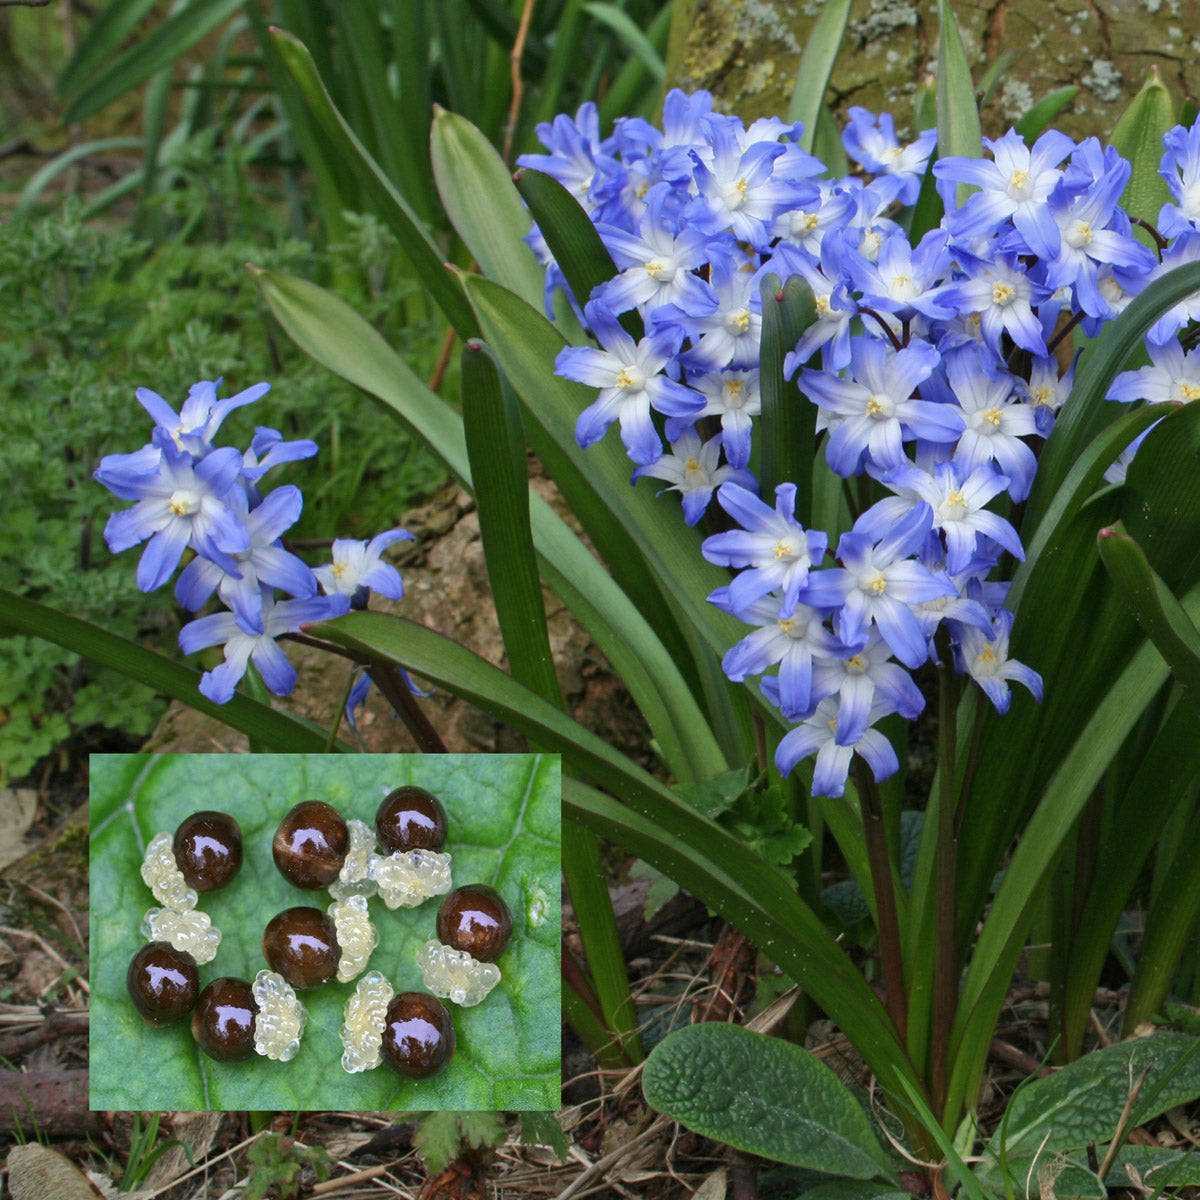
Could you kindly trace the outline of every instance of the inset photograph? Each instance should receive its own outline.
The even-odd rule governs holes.
[[[560,1107],[560,969],[561,771],[558,755],[247,755],[92,755],[90,801],[91,1012],[90,1101],[92,1109],[546,1110]]]

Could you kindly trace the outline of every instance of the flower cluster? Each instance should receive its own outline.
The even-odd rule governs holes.
[[[227,610],[192,620],[178,634],[185,654],[223,644],[224,663],[203,675],[199,690],[216,704],[229,701],[252,660],[268,689],[279,695],[291,693],[297,672],[275,639],[311,623],[337,616],[366,603],[369,588],[396,600],[402,595],[402,582],[395,568],[381,561],[382,551],[395,540],[412,536],[396,528],[365,542],[341,539],[333,542],[332,562],[314,570],[283,545],[282,536],[300,517],[304,499],[297,486],[283,485],[263,495],[259,485],[272,466],[315,456],[318,446],[310,440],[285,441],[279,431],[258,426],[248,449],[214,446],[213,440],[228,413],[265,395],[270,385],[262,382],[225,399],[218,399],[219,380],[195,383],[177,414],[161,396],[143,387],[135,395],[155,423],[150,443],[132,453],[105,456],[94,477],[120,499],[137,501],[132,507],[110,516],[104,538],[114,554],[146,542],[137,570],[138,587],[147,592],[166,584],[188,551],[193,553],[176,580],[175,598],[186,610],[199,611],[215,593]]]
[[[1093,335],[1157,275],[1200,254],[1200,133],[1178,129],[1166,138],[1163,174],[1176,200],[1159,219],[1176,241],[1159,257],[1135,236],[1119,201],[1131,168],[1112,148],[1046,131],[1031,147],[1013,131],[986,143],[987,158],[943,157],[932,169],[946,215],[914,243],[898,218],[916,199],[936,135],[929,130],[902,146],[890,118],[853,108],[842,141],[863,172],[835,180],[797,144],[801,126],[716,114],[709,95],[672,92],[659,130],[641,119],[619,120],[611,137],[601,138],[593,106],[538,128],[547,155],[525,155],[520,165],[548,172],[571,190],[592,218],[620,273],[579,301],[598,347],[564,348],[555,363],[558,374],[601,389],[576,424],[579,444],[592,444],[616,421],[638,477],[660,478],[682,495],[685,520],[695,525],[715,498],[737,527],[706,538],[704,556],[738,573],[709,599],[755,629],[725,655],[724,670],[733,681],[762,674],[761,691],[793,725],[777,749],[782,772],[815,753],[814,793],[840,796],[855,751],[881,780],[898,768],[894,750],[873,726],[889,712],[915,717],[924,702],[909,673],[934,656],[934,632],[942,628],[958,671],[976,681],[999,711],[1008,710],[1012,680],[1041,698],[1040,676],[1007,656],[1012,617],[996,570],[1002,557],[1024,558],[1020,537],[1005,515],[1028,496],[1038,466],[1034,446],[1049,433],[1072,383],[1073,363],[1062,364],[1056,351],[1074,325]],[[883,497],[857,511],[834,547],[797,517],[793,484],[777,487],[772,505],[759,498],[751,464],[753,418],[759,414],[760,283],[767,275],[808,281],[817,315],[785,358],[785,372],[814,405],[827,465],[838,477],[869,476],[850,495]],[[1200,313],[1185,303],[1156,324],[1149,340],[1153,365],[1117,378],[1113,399],[1190,399],[1200,394],[1200,367],[1176,336],[1181,325]],[[545,261],[547,297],[565,281],[535,228],[529,242]],[[619,319],[634,311],[645,334],[636,340]]]

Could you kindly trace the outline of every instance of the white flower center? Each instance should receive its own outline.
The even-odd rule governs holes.
[[[168,501],[168,507],[171,513],[176,516],[182,516],[191,515],[198,511],[200,507],[199,498],[194,491],[187,490],[175,490]]]

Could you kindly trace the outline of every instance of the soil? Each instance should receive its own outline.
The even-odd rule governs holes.
[[[395,612],[447,636],[498,667],[508,667],[492,601],[474,504],[468,494],[451,482],[429,500],[405,514],[400,524],[414,535],[416,541],[397,543],[390,558],[402,573],[406,593],[398,603],[372,598],[372,609]],[[571,715],[607,741],[649,767],[654,761],[639,713],[595,646],[554,594],[543,588],[543,599],[558,681]],[[440,690],[419,702],[450,752],[518,752],[525,749],[523,738],[488,714]],[[277,701],[278,705],[327,727],[343,702],[349,665],[314,648],[292,644],[288,651],[300,674],[294,694]],[[144,747],[166,753],[245,752],[247,737],[175,701]],[[370,752],[412,752],[417,748],[412,736],[382,696],[375,690],[356,719],[362,748]],[[535,473],[532,483],[549,498],[553,498],[553,485]],[[343,723],[341,736],[353,739],[354,733]]]

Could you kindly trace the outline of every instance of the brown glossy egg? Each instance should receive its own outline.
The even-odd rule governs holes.
[[[375,827],[378,840],[387,853],[406,852],[414,849],[441,850],[445,843],[447,834],[447,820],[445,810],[440,801],[425,789],[410,785],[395,789],[381,803],[376,815]]]
[[[249,981],[234,977],[221,977],[210,982],[200,994],[192,1015],[191,1027],[195,1041],[209,1057],[222,1062],[240,1062],[254,1056],[254,1024],[258,1009]]]
[[[186,818],[175,832],[173,844],[174,858],[188,884],[199,892],[210,892],[224,887],[236,876],[242,865],[243,851],[240,827],[234,818],[222,812],[200,811]]]
[[[453,1024],[446,1008],[436,997],[424,992],[406,992],[396,996],[388,1006],[382,1038],[382,1057],[397,1071],[408,1078],[423,1079],[433,1076],[443,1069],[454,1054],[456,1041]]]
[[[280,912],[267,924],[262,941],[263,953],[270,967],[298,990],[316,988],[334,976],[341,956],[334,923],[323,911],[307,906],[297,906]]]
[[[511,912],[499,893],[488,885],[474,884],[458,888],[448,894],[440,906],[437,918],[438,939],[445,944],[466,952],[479,962],[494,962],[502,955],[510,940],[513,927]]]
[[[189,1013],[196,1004],[199,991],[197,964],[189,953],[177,950],[166,942],[151,942],[140,949],[133,957],[127,970],[127,988],[137,1011],[152,1026],[165,1026],[178,1021]]]
[[[295,886],[309,891],[326,887],[336,879],[344,862],[349,843],[349,831],[345,820],[333,806],[323,801],[313,800],[299,803],[284,817],[275,834],[272,848],[275,863],[285,878]]]

